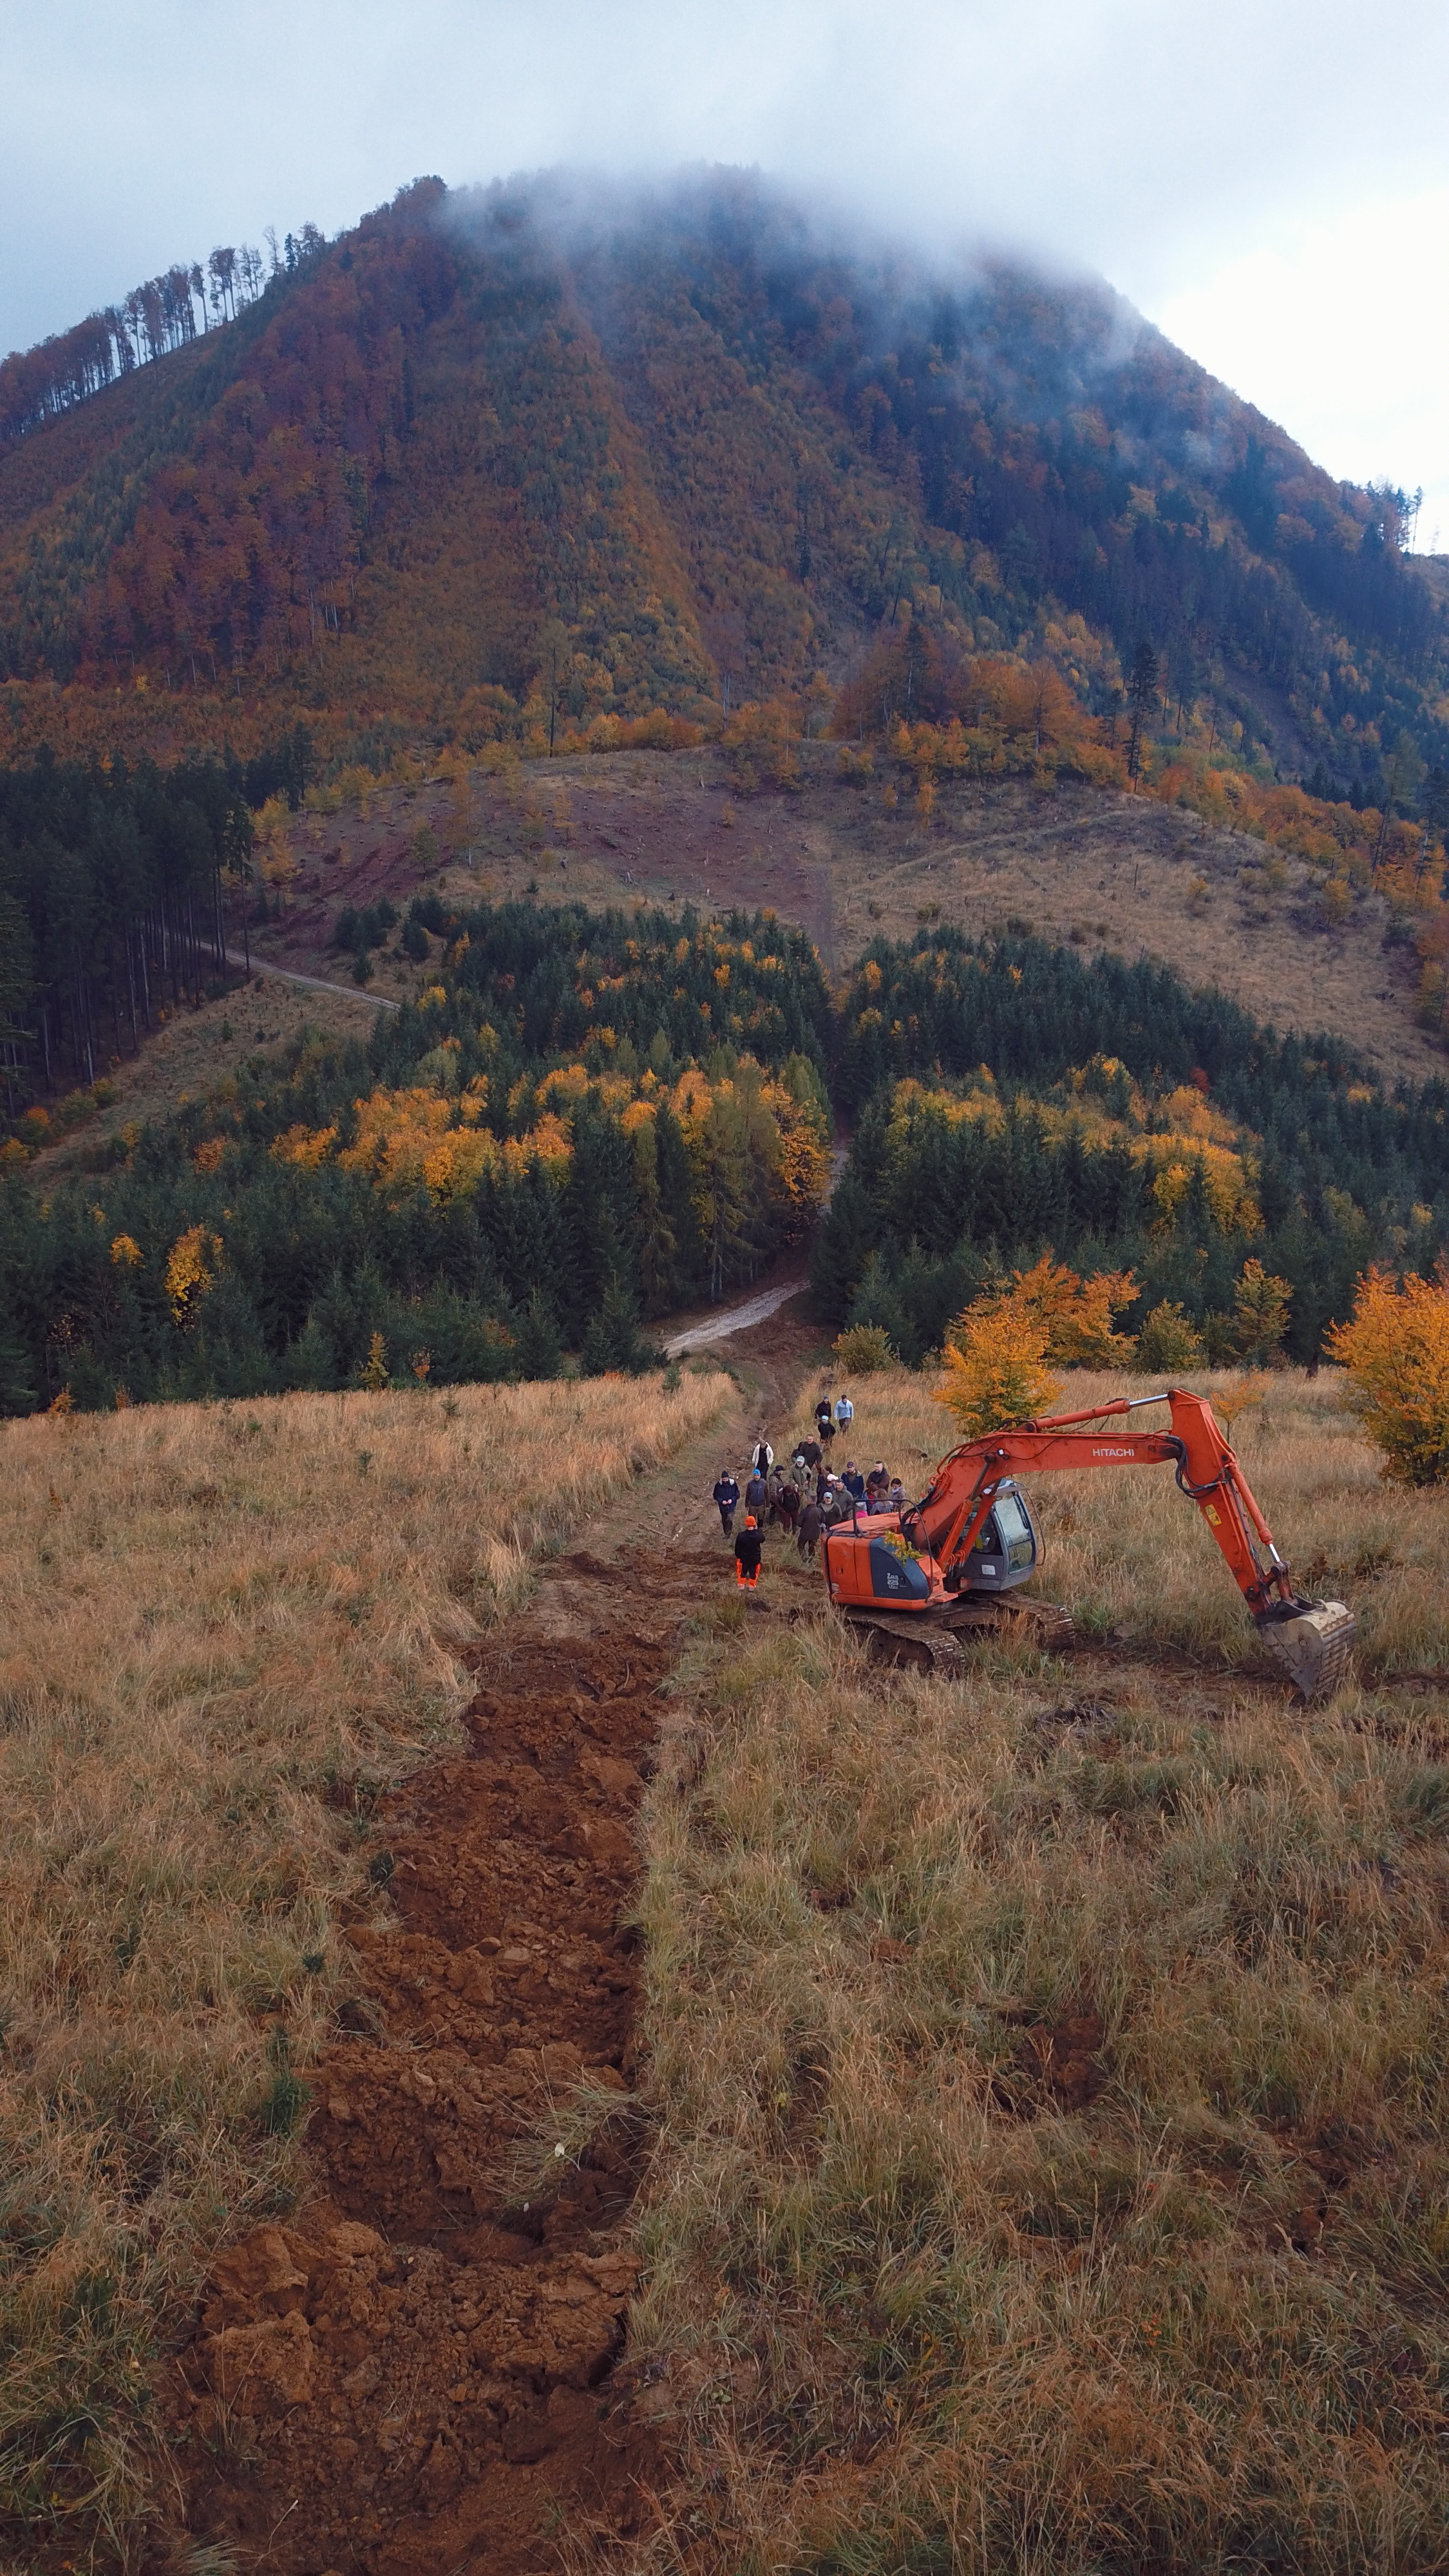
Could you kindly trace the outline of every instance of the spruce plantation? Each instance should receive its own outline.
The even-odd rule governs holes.
[[[1449,1085],[1376,1087],[1341,1040],[1280,1038],[1216,994],[1191,992],[1166,966],[1078,957],[1010,929],[979,941],[936,929],[874,946],[833,998],[810,944],[770,915],[685,916],[518,904],[453,911],[424,896],[409,915],[442,946],[437,977],[363,1042],[304,1036],[271,1061],[258,1058],[173,1116],[103,1143],[82,1175],[33,1176],[18,1140],[0,1190],[0,1402],[10,1411],[360,1385],[494,1381],[648,1365],[653,1319],[745,1287],[812,1227],[825,1197],[834,1110],[853,1118],[849,1159],[809,1255],[817,1311],[834,1326],[878,1326],[913,1365],[940,1347],[955,1316],[1010,1268],[1050,1254],[1083,1272],[1129,1274],[1118,1330],[1141,1339],[1144,1367],[1286,1356],[1311,1364],[1376,1261],[1428,1277],[1449,1242]],[[1272,1282],[1270,1329],[1244,1306],[1253,1278]]]

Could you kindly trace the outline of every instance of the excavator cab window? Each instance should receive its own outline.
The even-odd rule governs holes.
[[[1003,1486],[968,1556],[956,1559],[947,1576],[947,1589],[1002,1591],[1029,1578],[1041,1558],[1040,1538],[1023,1494],[1014,1485]]]
[[[1035,1533],[1029,1515],[1019,1494],[1013,1490],[999,1497],[993,1516],[996,1526],[998,1542],[1005,1555],[1008,1566],[1014,1572],[1034,1567],[1038,1553]]]

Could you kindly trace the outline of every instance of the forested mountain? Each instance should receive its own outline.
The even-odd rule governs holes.
[[[835,240],[752,178],[716,172],[646,194],[598,194],[554,178],[461,195],[424,181],[329,245],[311,233],[246,305],[205,333],[137,325],[123,374],[70,336],[13,365],[0,467],[0,667],[14,746],[254,749],[305,710],[324,748],[366,754],[403,734],[468,743],[662,707],[685,717],[772,695],[825,709],[884,621],[924,620],[967,650],[1046,656],[1092,712],[1110,711],[1141,640],[1155,647],[1170,710],[1265,768],[1382,803],[1386,760],[1449,758],[1445,608],[1429,575],[1403,552],[1404,496],[1340,485],[1098,283],[1045,278],[999,262],[941,274],[903,255]]]

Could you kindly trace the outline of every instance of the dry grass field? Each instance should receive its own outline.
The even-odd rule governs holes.
[[[703,1624],[648,1805],[649,2038],[658,2144],[639,2231],[647,2271],[631,2347],[638,2386],[687,2463],[650,2567],[756,2576],[1157,2576],[1162,2569],[1408,2576],[1443,2568],[1449,2515],[1449,2097],[1449,1497],[1391,1491],[1339,1404],[1335,1380],[1284,1374],[1239,1425],[1244,1462],[1286,1556],[1360,1612],[1360,1677],[1331,1708],[1303,1712],[1272,1677],[1209,1534],[1163,1470],[1035,1479],[1049,1550],[1038,1588],[1074,1607],[1085,1642],[1064,1661],[997,1646],[957,1682],[880,1672],[823,1616],[769,1619],[725,1605]],[[913,1484],[951,1435],[922,1382],[897,1375],[857,1387],[856,1455],[882,1456]],[[802,1603],[778,1555],[764,1587]],[[1064,1403],[1113,1386],[1075,1379]]]
[[[0,1425],[0,2510],[39,2547],[79,2511],[100,2534],[124,2535],[154,2465],[146,2370],[219,2244],[292,2205],[308,2058],[351,1990],[343,1927],[386,1917],[391,1860],[375,1815],[387,1792],[429,1752],[458,1740],[466,1650],[527,1583],[528,1555],[710,1425],[731,1387],[726,1377],[686,1374],[672,1391],[658,1378],[136,1409],[110,1416],[40,1417]]]

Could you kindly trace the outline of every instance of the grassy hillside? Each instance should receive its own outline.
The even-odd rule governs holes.
[[[668,2516],[692,2568],[863,2576],[902,2570],[1225,2570],[1251,2564],[1333,2575],[1437,2568],[1447,2505],[1441,2433],[1449,2372],[1443,2305],[1449,2140],[1442,2005],[1449,1728],[1449,1507],[1386,1494],[1329,1381],[1283,1378],[1241,1427],[1244,1462],[1289,1558],[1356,1602],[1364,1628],[1363,1683],[1308,1719],[1260,1676],[1255,1636],[1209,1540],[1163,1478],[1141,1473],[1037,1479],[1049,1551],[1041,1588],[1073,1606],[1089,1641],[1067,1666],[1001,1648],[959,1684],[879,1675],[830,1628],[715,1612],[693,1658],[649,1810],[650,2034],[658,2149],[638,2233],[647,2268],[630,2353],[641,2402],[685,2457]],[[857,1445],[914,1477],[941,1448],[947,1421],[915,1380],[858,1388]],[[1073,1403],[1114,1382],[1074,1382]]]
[[[299,2183],[306,2063],[359,1991],[346,1928],[388,1923],[391,1859],[378,1818],[387,1793],[431,1752],[458,1744],[468,1650],[527,1586],[529,1554],[710,1424],[728,1380],[688,1374],[670,1391],[654,1380],[266,1402],[3,1425],[3,1542],[0,1546],[0,1864],[9,1896],[0,1941],[1,2338],[0,2513],[12,2543],[98,2529],[126,2565],[158,2466],[150,2371],[218,2246],[290,2208]]]

